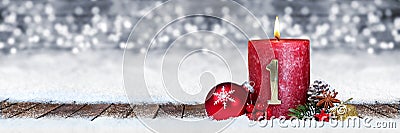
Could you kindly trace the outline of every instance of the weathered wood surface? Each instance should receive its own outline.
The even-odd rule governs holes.
[[[99,117],[107,117],[124,119],[137,118],[174,118],[178,119],[189,118],[197,118],[202,119],[207,117],[205,110],[204,105],[187,105],[165,104],[145,104],[141,105],[119,104],[58,104],[50,103],[16,102],[11,102],[5,100],[1,101],[0,119],[17,118],[27,118],[44,119],[52,117],[65,118],[84,118],[92,121]],[[360,117],[368,117],[391,118],[399,118],[399,104],[365,104],[361,105],[355,105]]]

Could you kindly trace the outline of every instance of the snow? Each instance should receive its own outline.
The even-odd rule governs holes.
[[[286,132],[292,133],[301,132],[321,132],[321,131],[329,133],[344,132],[355,132],[353,131],[361,132],[365,131],[370,132],[371,130],[377,132],[398,132],[398,126],[400,119],[386,119],[372,118],[373,120],[369,123],[373,126],[370,128],[362,125],[359,127],[354,128],[352,127],[348,128],[345,126],[334,127],[329,123],[319,123],[315,121],[311,122],[317,124],[324,126],[318,127],[292,127],[289,121],[284,122],[284,124],[289,124],[287,128],[280,124],[278,120],[275,120],[272,127],[265,123],[266,121],[259,123],[250,122],[244,115],[233,120],[219,121],[207,120],[200,120],[188,121],[178,120],[178,122],[170,118],[160,118],[143,120],[139,119],[118,119],[101,117],[93,121],[88,121],[90,120],[80,118],[68,119],[54,119],[50,118],[42,119],[0,119],[0,131],[9,133],[20,132],[56,132],[60,133],[79,132],[94,132],[99,133],[118,132],[148,132],[152,131],[163,132],[213,132],[217,131],[228,132]],[[380,131],[373,127],[379,122],[389,122],[396,123],[396,128],[380,128]],[[219,126],[226,127],[224,128],[219,128],[212,131],[211,128]],[[183,126],[176,124],[182,122],[191,126]],[[157,125],[148,125],[152,123]],[[143,121],[149,122],[145,124]]]
[[[53,51],[37,51],[28,53],[21,52],[14,55],[0,55],[0,99],[10,98],[11,101],[68,102],[88,103],[109,102],[128,103],[123,84],[122,61],[123,52],[119,50],[107,50],[89,51],[91,50],[75,54]],[[372,55],[365,53],[349,52],[334,50],[330,51],[313,51],[312,58],[311,79],[322,79],[328,83],[339,92],[338,99],[345,100],[353,96],[353,103],[373,103],[377,102],[390,103],[398,102],[400,99],[400,68],[400,63],[397,58],[400,56],[400,52],[388,52],[377,55]],[[193,56],[194,59],[189,60],[186,65],[197,64],[195,68],[183,71],[180,78],[185,79],[181,83],[184,89],[184,95],[189,95],[181,101],[188,103],[203,103],[204,98],[212,87],[205,87],[199,88],[198,84],[194,84],[204,77],[191,76],[192,73],[198,73],[197,69],[209,69],[221,76],[214,77],[215,82],[219,83],[224,80],[232,78],[228,75],[224,75],[226,67],[218,67],[213,60],[199,56]],[[155,79],[162,77],[158,71],[154,70],[150,65],[146,74],[148,81],[150,97],[141,96],[141,93],[130,94],[130,96],[135,97],[138,102],[154,102],[159,103],[176,102],[172,96],[163,89],[163,83]],[[208,61],[214,63],[204,63],[198,64],[195,60]],[[133,56],[133,60],[140,60]],[[237,83],[244,82],[239,80]],[[244,49],[240,49],[245,53]],[[208,79],[207,74],[205,79]]]

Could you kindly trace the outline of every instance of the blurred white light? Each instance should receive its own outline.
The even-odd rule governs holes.
[[[223,14],[229,14],[230,10],[228,7],[224,6],[223,6],[221,11],[222,11]]]
[[[97,26],[100,30],[101,32],[106,33],[108,31],[108,27],[106,23],[105,22],[101,22],[97,24]]]
[[[67,15],[65,18],[68,23],[73,23],[74,21],[74,17],[71,15]]]
[[[367,51],[369,54],[373,54],[374,53],[374,49],[370,47],[370,48],[367,49]]]
[[[92,13],[95,14],[99,14],[100,12],[100,8],[98,6],[94,6],[91,10]]]
[[[392,16],[392,11],[390,9],[386,9],[385,12],[385,16],[390,17]]]
[[[365,36],[370,36],[371,34],[371,33],[370,29],[366,28],[362,31],[362,34]]]
[[[342,36],[342,32],[338,29],[336,29],[334,30],[334,34],[337,38],[338,37]]]
[[[181,35],[180,30],[175,29],[172,31],[172,35],[175,37],[177,37]]]
[[[75,42],[78,43],[82,43],[84,40],[84,36],[82,35],[76,35],[74,39]]]
[[[321,38],[320,42],[322,46],[327,46],[328,42],[327,38],[323,37],[324,38]]]
[[[382,4],[382,0],[375,0],[375,4],[380,5]]]
[[[93,45],[97,45],[99,42],[100,41],[96,38],[92,38],[92,43]]]
[[[394,47],[394,43],[392,42],[391,41],[388,45],[389,50],[390,49],[393,49]]]
[[[128,29],[132,28],[132,23],[130,21],[126,20],[123,22],[123,24],[124,28]]]
[[[291,14],[293,11],[292,7],[288,6],[287,5],[284,9],[285,14]]]
[[[375,45],[377,42],[378,41],[374,38],[370,38],[369,41],[370,46],[371,45]]]
[[[5,6],[9,4],[11,2],[8,0],[2,0],[2,4]]]
[[[180,6],[176,6],[175,9],[175,13],[178,14],[182,14],[183,12],[183,8]]]
[[[8,38],[7,43],[10,45],[14,45],[15,43],[15,39],[13,38]]]
[[[354,16],[352,20],[353,20],[354,23],[358,24],[361,20],[359,16]]]
[[[32,21],[31,17],[29,16],[25,16],[24,18],[24,22],[27,23],[31,23]]]
[[[140,53],[143,54],[146,52],[146,48],[140,48]]]
[[[17,28],[13,30],[13,34],[14,36],[18,36],[22,35],[22,31],[18,28]]]
[[[121,42],[119,44],[119,48],[122,49],[126,48],[125,47],[125,43]]]
[[[57,38],[56,43],[58,46],[63,46],[64,44],[64,39],[62,38]]]
[[[17,15],[15,13],[11,13],[7,16],[6,16],[4,21],[7,23],[16,23]]]
[[[212,14],[213,13],[213,9],[210,7],[206,7],[205,9],[205,13],[208,14]]]
[[[311,12],[310,11],[308,7],[302,7],[300,11],[302,13],[300,14],[307,15]]]
[[[352,1],[351,3],[351,7],[354,8],[358,8],[359,6],[359,5],[358,1]]]
[[[373,12],[369,12],[371,13],[368,13],[367,18],[368,18],[368,22],[371,23],[376,23],[380,21],[378,17],[379,16],[376,16]]]
[[[31,1],[25,1],[25,6],[28,10],[29,9],[33,7],[33,2]]]
[[[33,18],[35,23],[40,23],[42,21],[42,17],[39,15],[34,15]]]
[[[336,15],[330,14],[328,17],[329,21],[333,21],[332,22],[336,20]]]
[[[11,55],[12,54],[16,54],[17,53],[17,49],[14,47],[13,46],[10,50]]]
[[[336,4],[335,4],[331,6],[331,13],[334,14],[334,15],[339,13],[339,6]]]
[[[381,42],[379,45],[380,48],[383,49],[388,49],[388,44],[385,42]]]
[[[44,29],[42,33],[43,35],[43,36],[47,37],[50,36],[50,32],[51,33],[49,29]]]
[[[396,29],[400,29],[400,17],[396,17],[393,22],[394,26]]]
[[[2,42],[0,42],[0,50],[4,48],[5,46],[6,45]]]
[[[28,41],[31,43],[38,43],[40,41],[40,37],[36,35],[29,37]]]
[[[344,15],[342,19],[343,23],[349,23],[350,21],[350,16],[348,15]]]
[[[382,32],[386,30],[386,26],[383,24],[378,24],[376,27],[377,31],[378,31]]]
[[[84,12],[83,8],[79,6],[75,8],[74,13],[78,15],[82,15]]]
[[[318,16],[316,15],[312,15],[310,18],[310,22],[312,23],[316,23],[318,20]]]
[[[44,9],[46,14],[51,15],[49,14],[53,14],[54,10],[52,5],[50,4],[46,4],[45,9]]]
[[[56,18],[54,14],[50,14],[49,16],[48,14],[48,20],[51,22],[55,21]]]
[[[79,53],[79,49],[75,47],[70,51],[74,54],[75,54]]]

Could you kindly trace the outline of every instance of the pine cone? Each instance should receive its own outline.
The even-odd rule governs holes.
[[[315,97],[320,96],[321,96],[323,92],[323,91],[328,92],[330,88],[330,85],[324,82],[325,81],[315,80],[313,84],[311,84],[311,86],[309,88],[307,93],[308,101],[314,103],[316,103],[320,100]],[[333,91],[335,91],[334,89]]]

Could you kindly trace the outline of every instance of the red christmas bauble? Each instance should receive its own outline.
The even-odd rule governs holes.
[[[208,116],[216,120],[223,120],[228,119],[232,117],[236,117],[240,116],[244,114],[249,94],[249,90],[245,87],[234,83],[226,82],[218,85],[212,88],[208,94],[206,98],[205,104],[205,108]]]

